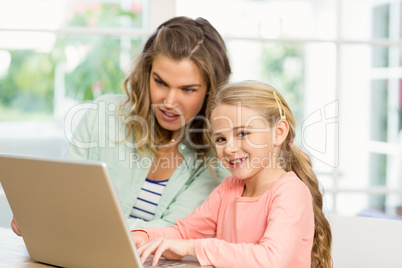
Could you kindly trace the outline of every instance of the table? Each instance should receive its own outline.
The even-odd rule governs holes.
[[[23,268],[35,268],[39,267],[46,268],[53,267],[48,265],[36,262],[31,259],[23,241],[22,237],[18,237],[10,228],[0,228],[0,268],[10,268],[14,267]]]
[[[41,263],[36,262],[30,258],[22,237],[17,236],[10,228],[5,228],[0,227],[0,268],[49,268],[55,266],[48,265]],[[198,262],[195,258],[191,257],[183,257],[183,263],[187,263],[192,265],[188,267],[200,267]]]

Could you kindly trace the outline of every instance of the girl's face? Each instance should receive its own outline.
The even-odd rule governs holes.
[[[268,121],[255,110],[247,107],[232,105],[221,104],[214,109],[211,115],[212,133],[212,139],[215,144],[218,157],[235,178],[242,179],[257,179],[265,175],[273,169],[278,167],[276,153],[273,147],[273,143],[274,135],[273,130],[269,125]]]
[[[150,89],[151,103],[155,112],[155,116],[159,124],[165,129],[173,132],[172,137],[176,139],[180,134],[181,128],[190,121],[189,120],[198,114],[202,107],[207,91],[207,87],[200,71],[194,63],[189,60],[176,61],[168,57],[159,55],[154,59],[150,73]]]

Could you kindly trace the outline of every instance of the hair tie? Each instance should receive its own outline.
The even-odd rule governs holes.
[[[289,141],[288,145],[291,146],[293,144],[294,140],[295,139],[293,139]]]

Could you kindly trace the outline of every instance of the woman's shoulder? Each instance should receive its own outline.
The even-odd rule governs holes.
[[[127,102],[126,104],[127,98],[128,100],[127,95],[123,94],[104,94],[95,99],[93,102],[96,106],[97,113],[100,115],[115,116],[127,115],[129,112],[130,106]]]

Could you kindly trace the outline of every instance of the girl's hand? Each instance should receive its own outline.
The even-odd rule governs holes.
[[[11,224],[11,227],[15,234],[19,235],[17,236],[22,236],[22,235],[19,228],[14,216],[13,217]]]
[[[131,233],[137,247],[138,248],[143,245],[149,242],[149,238],[146,232],[142,231],[138,231],[132,230]]]
[[[167,259],[174,260],[179,260],[186,256],[192,256],[196,257],[194,247],[194,240],[169,239],[163,238],[158,238],[149,243],[142,246],[138,249],[140,256],[143,264],[150,254],[154,254],[152,265],[156,266],[161,256]]]

